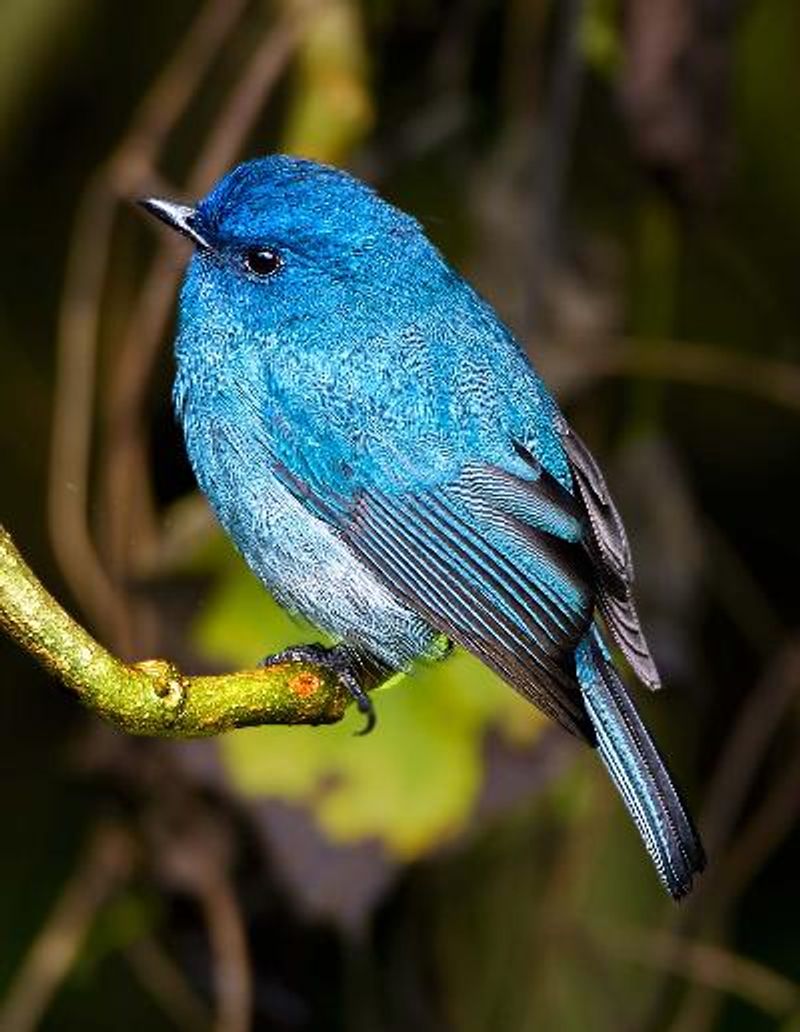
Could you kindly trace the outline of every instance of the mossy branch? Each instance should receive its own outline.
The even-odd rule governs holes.
[[[114,725],[132,734],[183,739],[209,736],[238,727],[266,724],[315,724],[336,722],[342,717],[350,697],[329,671],[308,664],[292,663],[216,676],[190,676],[182,673],[171,663],[161,659],[125,664],[108,652],[50,596],[21,556],[7,531],[0,526],[0,624],[21,646],[79,696],[85,706]]]

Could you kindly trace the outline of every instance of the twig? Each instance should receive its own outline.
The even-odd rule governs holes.
[[[654,967],[719,991],[736,995],[773,1016],[785,1016],[800,1005],[800,984],[756,962],[720,947],[664,932],[633,928],[617,928],[608,926],[597,934],[604,947],[633,963]]]
[[[242,914],[231,885],[221,870],[209,870],[206,877],[197,884],[196,891],[204,913],[208,930],[214,973],[216,1012],[215,1032],[249,1032],[253,1002],[252,968]]]
[[[541,324],[542,284],[561,256],[562,240],[563,200],[565,192],[580,100],[584,68],[580,42],[584,0],[563,0],[554,9],[558,24],[558,40],[554,57],[544,129],[537,157],[538,170],[535,179],[535,200],[532,259],[527,286],[528,325],[533,330]]]
[[[720,877],[726,899],[738,899],[751,878],[764,867],[767,859],[778,846],[795,823],[800,809],[800,751],[796,746],[788,757],[780,777],[775,779],[770,790],[754,815],[738,835],[735,842],[729,846],[729,853]],[[796,694],[799,683],[795,680],[794,687]]]
[[[800,686],[800,640],[794,638],[768,666],[753,688],[740,712],[717,765],[707,796],[703,816],[704,834],[709,851],[718,852],[729,839],[768,746],[789,707],[797,697]]]
[[[0,1031],[5,1032],[29,1032],[37,1027],[57,990],[73,966],[97,913],[112,893],[127,878],[133,863],[133,845],[129,836],[118,826],[104,826],[96,831],[83,860],[68,881],[44,927],[36,939],[15,976],[0,1010]]]
[[[710,917],[707,922],[710,932],[721,939],[724,933],[730,905],[741,897],[745,887],[756,872],[763,869],[766,860],[795,824],[800,806],[800,753],[795,749],[788,761],[786,768],[754,815],[729,847],[729,852],[719,874]],[[711,1027],[714,1016],[721,1004],[719,993],[723,986],[711,985],[702,988],[698,985],[684,1000],[675,1022],[675,1032],[694,1032]],[[794,1006],[800,1010],[797,999]]]
[[[110,654],[50,596],[21,557],[7,532],[0,526],[0,625],[46,668],[77,693],[86,706],[121,729],[133,734],[178,738],[205,737],[233,728],[268,723],[313,724],[339,721],[348,701],[346,693],[328,671],[311,665],[291,663],[218,676],[187,676],[165,660],[153,660],[127,665]]]
[[[139,981],[177,1026],[190,1032],[202,1032],[212,1027],[212,1015],[205,1002],[198,997],[187,982],[182,972],[155,938],[145,937],[138,940],[125,949],[123,956]]]
[[[159,807],[151,813],[147,829],[152,855],[160,878],[179,891],[193,896],[202,912],[208,934],[212,979],[214,987],[214,1032],[246,1032],[251,1028],[253,1005],[253,966],[248,947],[244,914],[237,898],[231,875],[233,864],[230,829],[196,795],[182,792],[180,782],[171,784],[160,801]]]
[[[119,345],[105,397],[107,432],[100,461],[104,519],[112,568],[124,575],[130,568],[130,552],[133,541],[145,553],[153,543],[155,522],[149,486],[146,424],[144,413],[148,385],[166,332],[183,266],[177,259],[183,245],[172,236],[165,239],[153,260],[139,292],[138,302],[127,321],[127,329]],[[287,66],[297,43],[301,22],[289,16],[268,31],[242,71],[190,173],[186,192],[193,197],[200,196],[233,161],[278,79]]]
[[[207,0],[175,54],[141,102],[121,143],[93,176],[80,204],[71,243],[59,322],[57,371],[51,443],[48,503],[49,528],[54,551],[63,574],[83,611],[126,652],[130,644],[124,600],[104,568],[93,542],[88,519],[89,472],[101,298],[109,257],[115,209],[119,196],[129,194],[139,180],[151,170],[155,156],[201,82],[223,39],[238,19],[246,0]]]
[[[305,5],[298,15],[292,10],[273,26],[256,48],[249,63],[245,66],[227,102],[222,108],[206,144],[202,149],[189,178],[188,188],[193,195],[204,192],[228,167],[235,159],[241,145],[253,128],[279,78],[285,70],[311,17],[320,6],[316,1]]]
[[[755,654],[765,659],[773,657],[787,641],[787,629],[781,614],[765,588],[727,537],[721,526],[707,517],[703,519],[697,515],[707,557],[706,562],[711,587],[719,603],[735,624],[739,632]]]
[[[62,574],[84,613],[116,642],[124,645],[126,616],[118,592],[99,559],[88,523],[89,472],[95,381],[96,350],[99,327],[99,304],[108,259],[113,221],[113,205],[102,175],[94,176],[79,206],[68,264],[58,329],[56,378],[51,435],[48,494],[48,520],[51,543]]]
[[[712,862],[717,870],[716,878],[701,881],[689,906],[673,918],[674,942],[680,941],[676,931],[685,936],[702,928],[706,939],[715,939],[720,948],[725,940],[728,911],[757,867],[777,844],[796,813],[800,791],[800,762],[793,761],[747,825],[733,837],[733,833],[750,789],[776,730],[796,696],[800,674],[800,644],[795,637],[768,666],[751,693],[735,724],[715,770],[701,822]],[[694,1030],[707,1027],[720,998],[710,987],[697,984],[682,1002],[675,1029]],[[658,1026],[662,1004],[670,993],[666,980],[653,995],[647,1028]]]
[[[617,342],[590,341],[584,343],[561,341],[545,357],[547,378],[559,389],[559,393],[571,397],[578,392],[582,384],[591,384],[600,378],[622,376],[657,379],[734,390],[760,397],[778,406],[800,412],[800,370],[796,363],[769,358],[755,358],[730,349],[706,344],[672,340],[657,340],[641,348],[639,340],[623,339]]]

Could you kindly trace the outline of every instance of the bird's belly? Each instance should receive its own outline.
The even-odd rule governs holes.
[[[395,668],[405,667],[417,657],[436,654],[438,635],[425,621],[398,601],[350,551],[338,535],[324,522],[309,512],[270,471],[265,462],[257,472],[245,469],[237,448],[229,452],[216,434],[215,446],[197,455],[198,442],[187,435],[189,454],[197,477],[220,522],[232,538],[250,567],[282,606],[301,615],[330,634],[375,653]]]

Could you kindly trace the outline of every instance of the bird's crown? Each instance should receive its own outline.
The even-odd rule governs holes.
[[[273,155],[241,163],[222,179],[198,206],[194,221],[198,230],[212,245],[267,244],[290,246],[295,249],[313,248],[316,253],[322,248],[367,250],[385,238],[419,234],[420,230],[415,220],[379,197],[370,187],[342,170],[304,159],[283,155]]]

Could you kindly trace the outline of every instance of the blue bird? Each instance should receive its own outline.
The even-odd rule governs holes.
[[[372,722],[367,688],[417,660],[445,657],[451,641],[465,647],[564,728],[596,747],[666,888],[676,899],[685,895],[705,863],[702,845],[673,782],[613,664],[601,625],[642,683],[656,689],[660,680],[639,623],[632,595],[633,568],[625,531],[597,464],[565,419],[514,337],[487,303],[446,262],[414,219],[386,202],[365,184],[340,170],[288,156],[271,156],[242,164],[226,175],[196,207],[150,197],[141,204],[196,245],[181,292],[174,400],[197,481],[245,559],[279,603],[325,630],[339,645],[292,648],[266,662],[305,657],[333,668]]]

